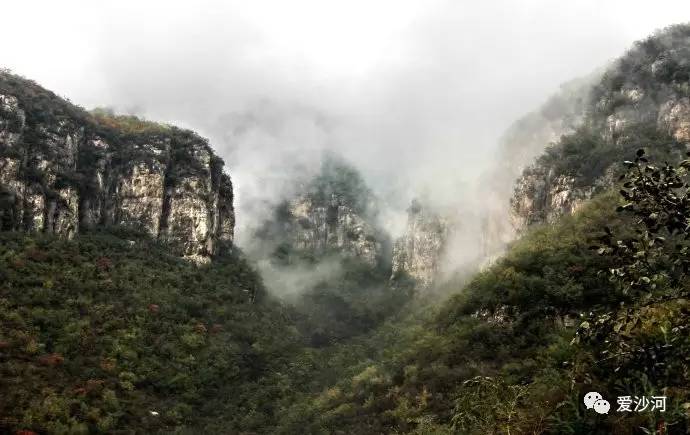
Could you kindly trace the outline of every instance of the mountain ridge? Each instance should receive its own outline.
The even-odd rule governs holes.
[[[690,25],[680,24],[662,30],[643,40],[639,41],[601,74],[601,78],[590,85],[581,120],[574,128],[546,147],[545,152],[524,170],[514,185],[510,209],[510,220],[517,233],[524,232],[528,226],[541,223],[553,223],[561,215],[573,213],[595,194],[611,187],[621,168],[614,165],[619,159],[633,154],[636,149],[645,148],[657,158],[678,158],[690,143],[690,89],[687,84],[690,73]]]
[[[169,243],[175,252],[194,261],[205,262],[225,245],[233,243],[234,217],[232,182],[223,169],[223,161],[214,154],[207,141],[193,132],[172,126],[149,122],[130,116],[116,116],[103,110],[89,113],[26,79],[2,70],[0,77],[0,182],[1,187],[0,220],[3,229],[53,233],[69,238],[83,230],[112,225],[123,225],[142,229],[153,237]]]

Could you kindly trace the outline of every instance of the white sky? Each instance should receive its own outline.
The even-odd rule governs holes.
[[[290,163],[310,164],[315,149],[334,148],[356,163],[380,193],[398,192],[402,204],[414,189],[455,189],[478,174],[492,157],[497,138],[512,121],[538,106],[565,81],[584,74],[622,54],[631,43],[668,24],[690,21],[690,1],[558,0],[411,1],[405,0],[147,1],[63,1],[3,1],[0,5],[1,22],[0,63],[85,107],[106,106],[193,128],[209,138],[223,157],[238,187],[240,202],[250,196],[269,196],[290,172]]]

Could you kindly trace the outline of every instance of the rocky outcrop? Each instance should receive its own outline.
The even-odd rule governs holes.
[[[517,233],[523,232],[529,225],[541,223],[552,223],[560,216],[573,213],[596,192],[613,186],[615,179],[614,173],[614,161],[592,180],[583,182],[579,173],[559,174],[553,166],[538,162],[525,169],[514,185],[513,195],[510,201],[511,209],[511,222]],[[642,125],[653,125],[660,133],[674,139],[678,142],[690,145],[690,99],[673,94],[652,108],[647,103],[643,109],[633,105],[619,108],[605,118],[597,129],[600,139],[606,146],[615,147],[625,143],[634,141],[637,134],[635,127]],[[642,97],[644,91],[638,90],[635,99],[625,95],[632,91],[621,90],[621,97],[625,97],[630,104]],[[622,160],[630,156],[621,154],[617,160]],[[600,162],[592,162],[592,166],[597,166]],[[649,146],[646,142],[639,146]],[[603,104],[600,100],[599,107]]]
[[[396,241],[393,248],[392,265],[392,275],[393,279],[404,273],[415,279],[420,287],[427,288],[431,286],[439,271],[441,257],[446,243],[451,225],[448,221],[417,200],[413,200],[408,210],[408,221],[406,230],[403,236]]]
[[[306,260],[310,263],[319,263],[323,258],[336,256],[359,259],[371,267],[383,266],[384,262],[389,256],[389,247],[388,237],[378,224],[377,215],[377,200],[368,188],[358,171],[340,157],[326,153],[322,158],[321,167],[316,173],[307,175],[290,186],[288,197],[275,206],[273,215],[260,224],[255,234],[254,241],[248,248],[248,254],[259,261],[268,260],[272,262],[287,263]]]
[[[141,229],[153,237],[169,243],[172,249],[180,255],[198,261],[207,261],[223,244],[232,242],[234,223],[232,183],[223,170],[223,161],[214,155],[206,140],[192,132],[169,126],[145,122],[132,117],[93,116],[64,101],[33,83],[3,72],[0,76],[0,229],[52,233],[69,238],[84,230],[101,226],[120,225]]]
[[[324,204],[316,202],[308,195],[303,195],[288,202],[288,211],[289,215],[286,230],[287,237],[292,245],[299,250],[320,254],[328,252],[337,252],[344,255],[359,258],[373,267],[377,265],[382,255],[382,244],[376,228],[366,217],[358,214],[344,197],[332,193],[330,200]]]
[[[589,75],[569,81],[561,85],[560,89],[536,110],[527,114],[512,124],[502,136],[498,145],[497,157],[487,172],[483,174],[477,189],[477,211],[481,224],[481,255],[489,260],[498,258],[516,234],[516,229],[511,223],[512,216],[510,202],[513,195],[515,181],[551,143],[557,142],[562,135],[571,133],[582,124],[589,105],[589,96],[592,86],[601,79],[602,70],[597,70]]]
[[[565,214],[574,213],[587,199],[591,198],[593,188],[580,188],[575,186],[575,178],[571,176],[555,175],[553,171],[539,166],[533,166],[524,172],[516,183],[514,196],[511,200],[512,218],[511,222],[514,228],[521,230],[533,224],[545,222],[552,223]]]
[[[598,191],[609,188],[614,184],[616,163],[631,157],[636,148],[644,147],[653,154],[655,145],[663,159],[672,158],[690,145],[690,50],[690,25],[672,27],[636,44],[631,50],[608,69],[599,82],[591,87],[589,101],[582,124],[587,132],[581,136],[592,135],[595,140],[556,142],[549,152],[524,171],[515,185],[511,202],[511,221],[518,234],[531,224],[552,222],[560,216],[572,213],[586,200]],[[564,168],[565,158],[578,161],[579,167]],[[582,150],[576,150],[575,146],[582,146]]]
[[[686,143],[690,143],[690,99],[687,97],[680,97],[671,99],[662,104],[659,110],[657,123],[659,127],[680,142]]]

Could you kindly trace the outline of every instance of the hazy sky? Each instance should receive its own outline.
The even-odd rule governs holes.
[[[192,128],[211,139],[236,182],[240,204],[239,225],[243,226],[242,204],[251,196],[271,196],[290,174],[292,163],[313,164],[316,149],[334,148],[358,165],[380,194],[399,193],[391,202],[406,202],[408,193],[421,188],[462,192],[460,184],[475,177],[492,157],[498,137],[513,120],[536,107],[564,81],[585,74],[621,54],[635,40],[671,23],[690,21],[690,1],[529,0],[437,1],[316,0],[236,1],[21,1],[3,1],[0,63],[85,107],[105,106]]]

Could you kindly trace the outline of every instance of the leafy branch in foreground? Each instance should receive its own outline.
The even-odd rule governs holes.
[[[688,299],[690,260],[688,256],[690,233],[690,185],[688,181],[689,160],[684,160],[675,166],[668,163],[658,166],[649,162],[643,150],[638,150],[634,160],[623,162],[627,169],[620,179],[623,183],[620,194],[624,202],[617,210],[630,218],[628,228],[604,228],[605,234],[598,238],[597,252],[611,261],[609,269],[602,270],[616,286],[618,293],[612,296],[612,303],[593,310],[581,324],[573,342],[591,345],[596,350],[594,365],[601,373],[617,379],[617,389],[622,390],[634,388],[640,391],[663,393],[687,403],[690,372],[690,338],[690,303]]]
[[[690,160],[684,160],[677,168],[667,163],[662,166],[650,165],[643,149],[639,149],[634,161],[624,161],[627,171],[621,176],[621,180],[625,180],[620,193],[626,203],[617,209],[621,212],[633,214],[635,221],[634,235],[615,240],[609,227],[605,228],[606,234],[600,238],[602,244],[599,248],[599,253],[613,258],[617,266],[609,270],[612,280],[619,283],[624,294],[632,292],[631,296],[640,296],[661,288],[664,294],[670,288],[678,288],[686,278],[690,265],[688,239],[690,239],[690,186],[687,181],[687,169],[690,165]]]

